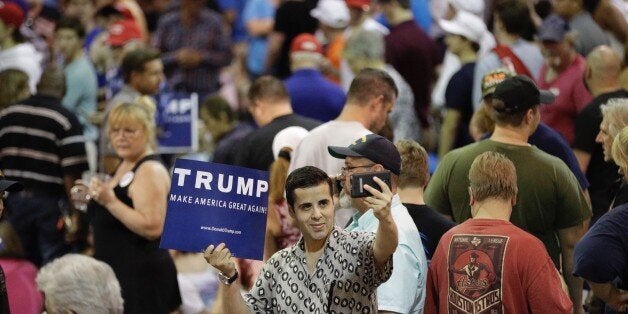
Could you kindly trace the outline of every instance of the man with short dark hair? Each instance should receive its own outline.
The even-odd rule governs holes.
[[[7,216],[19,236],[28,259],[35,264],[40,266],[68,252],[69,248],[64,239],[64,224],[59,224],[61,217],[67,217],[74,209],[69,200],[70,190],[74,183],[88,167],[82,127],[75,115],[61,105],[61,99],[65,91],[65,82],[62,70],[50,66],[43,74],[37,88],[38,94],[10,106],[0,112],[0,167],[7,179],[19,181],[24,185],[24,190],[10,194],[6,200]],[[65,226],[69,228],[77,226]]]
[[[343,165],[343,160],[334,158],[327,153],[327,146],[347,146],[357,138],[374,132],[378,132],[383,128],[396,100],[398,93],[397,88],[393,80],[385,71],[372,69],[365,69],[356,76],[351,84],[347,97],[347,101],[338,117],[312,130],[301,142],[293,154],[291,161],[290,170],[309,165],[315,166],[325,171],[331,176],[337,175]]]
[[[393,262],[392,255],[398,243],[397,228],[391,212],[392,193],[383,181],[375,179],[382,192],[368,185],[363,187],[374,195],[368,199],[379,224],[376,234],[348,232],[334,225],[334,211],[332,181],[325,172],[315,167],[308,166],[294,170],[286,179],[286,197],[290,214],[303,235],[297,243],[274,254],[265,264],[253,289],[243,297],[237,271],[229,250],[224,244],[209,245],[205,252],[205,260],[221,272],[222,283],[227,286],[221,301],[227,304],[228,313],[295,313],[299,312],[318,313],[350,313],[363,312],[374,313],[378,308],[374,289],[391,276]]]
[[[64,73],[66,81],[66,91],[61,104],[77,116],[83,128],[83,130],[90,169],[96,169],[97,155],[96,141],[98,137],[98,130],[91,122],[90,118],[96,112],[97,96],[97,77],[96,72],[91,62],[88,57],[84,52],[83,48],[86,33],[84,27],[78,19],[67,18],[58,22],[55,29],[55,49],[63,57],[64,63]]]
[[[538,104],[550,101],[552,97],[545,93],[541,93],[531,79],[519,75],[506,79],[496,86],[492,99],[492,116],[496,123],[494,132],[489,139],[472,144],[450,152],[442,160],[425,192],[426,203],[444,214],[452,216],[456,222],[460,223],[471,217],[468,189],[468,171],[475,157],[486,151],[496,151],[504,154],[514,163],[518,174],[518,203],[514,205],[511,220],[513,224],[531,233],[543,242],[556,267],[561,269],[570,292],[571,299],[577,309],[581,308],[582,281],[573,277],[571,273],[573,265],[573,248],[587,229],[591,211],[583,192],[571,170],[560,160],[528,144],[528,139],[537,127],[540,120]]]
[[[398,181],[402,165],[399,153],[393,143],[381,136],[374,134],[370,134],[357,139],[348,147],[328,146],[328,152],[335,158],[344,159],[344,166],[338,179],[342,180],[344,193],[340,195],[341,206],[355,208],[351,223],[346,227],[347,231],[375,232],[379,227],[379,222],[371,205],[371,196],[356,198],[350,196],[354,187],[352,183],[355,174],[386,171],[390,172],[390,189],[392,193],[391,216],[397,226],[399,243],[393,255],[394,269],[391,278],[377,289],[377,304],[379,313],[423,313],[425,294],[425,284],[427,276],[427,261],[418,230],[407,210],[401,201],[397,192]]]
[[[275,136],[278,132],[290,126],[300,126],[308,130],[312,129],[320,124],[318,121],[295,114],[292,109],[289,95],[282,81],[272,76],[263,76],[256,80],[251,86],[248,93],[248,97],[250,101],[249,110],[259,128],[248,134],[240,143],[240,149],[234,161],[234,165],[261,170],[268,170],[274,159],[272,152],[272,143]]]
[[[112,99],[109,103],[108,107],[123,102],[133,102],[139,97],[148,95],[149,96],[157,94],[161,85],[165,78],[163,71],[163,64],[160,58],[159,52],[153,49],[145,48],[141,48],[128,52],[124,57],[120,68],[125,83],[123,87]]]
[[[472,218],[451,229],[442,237],[431,263],[428,275],[426,313],[446,313],[465,312],[471,307],[475,313],[491,313],[495,312],[514,313],[572,313],[572,305],[566,293],[562,290],[560,277],[541,241],[508,221],[513,210],[512,206],[517,202],[517,175],[514,164],[504,155],[496,152],[488,151],[477,156],[471,165],[468,176],[471,213]]]

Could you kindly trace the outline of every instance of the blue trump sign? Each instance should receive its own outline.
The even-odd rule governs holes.
[[[159,131],[157,138],[160,153],[189,153],[197,150],[198,138],[198,129],[197,125],[198,119],[198,98],[196,93],[190,94],[174,92],[165,92],[160,94],[158,98],[156,120]]]
[[[201,252],[210,244],[217,245],[223,241],[235,257],[262,260],[263,256],[268,194],[268,172],[214,163],[182,159],[177,159],[174,166],[166,216],[160,247],[163,248],[194,252]]]

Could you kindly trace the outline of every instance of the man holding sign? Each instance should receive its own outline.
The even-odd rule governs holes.
[[[375,293],[378,286],[389,278],[392,272],[392,255],[398,243],[397,227],[391,216],[391,202],[393,194],[385,183],[378,178],[373,178],[382,191],[367,185],[363,187],[373,195],[365,198],[365,202],[372,208],[375,216],[380,222],[376,234],[368,233],[347,232],[334,225],[334,207],[332,195],[332,181],[325,172],[315,167],[308,166],[294,170],[288,177],[286,183],[286,195],[290,214],[303,235],[296,245],[277,252],[266,262],[253,289],[242,298],[240,285],[236,280],[238,275],[229,249],[222,243],[217,246],[209,245],[204,254],[207,262],[219,270],[221,280],[227,287],[221,301],[229,305],[226,310],[231,313],[258,312],[272,313],[305,311],[313,313],[346,312],[362,311],[366,308],[373,312],[377,310]]]

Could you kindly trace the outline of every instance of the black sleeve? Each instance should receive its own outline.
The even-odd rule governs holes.
[[[573,148],[581,150],[590,153],[592,153],[599,144],[594,141],[599,131],[599,127],[602,120],[601,112],[599,106],[594,104],[590,104],[578,114],[575,120],[575,136],[573,146]]]

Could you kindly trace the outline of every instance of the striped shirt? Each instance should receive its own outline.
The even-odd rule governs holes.
[[[37,95],[10,106],[0,112],[0,168],[8,179],[22,182],[28,190],[45,191],[50,194],[64,194],[64,176],[80,178],[82,172],[88,170],[83,129],[76,116],[60,105],[60,100],[45,96]]]

